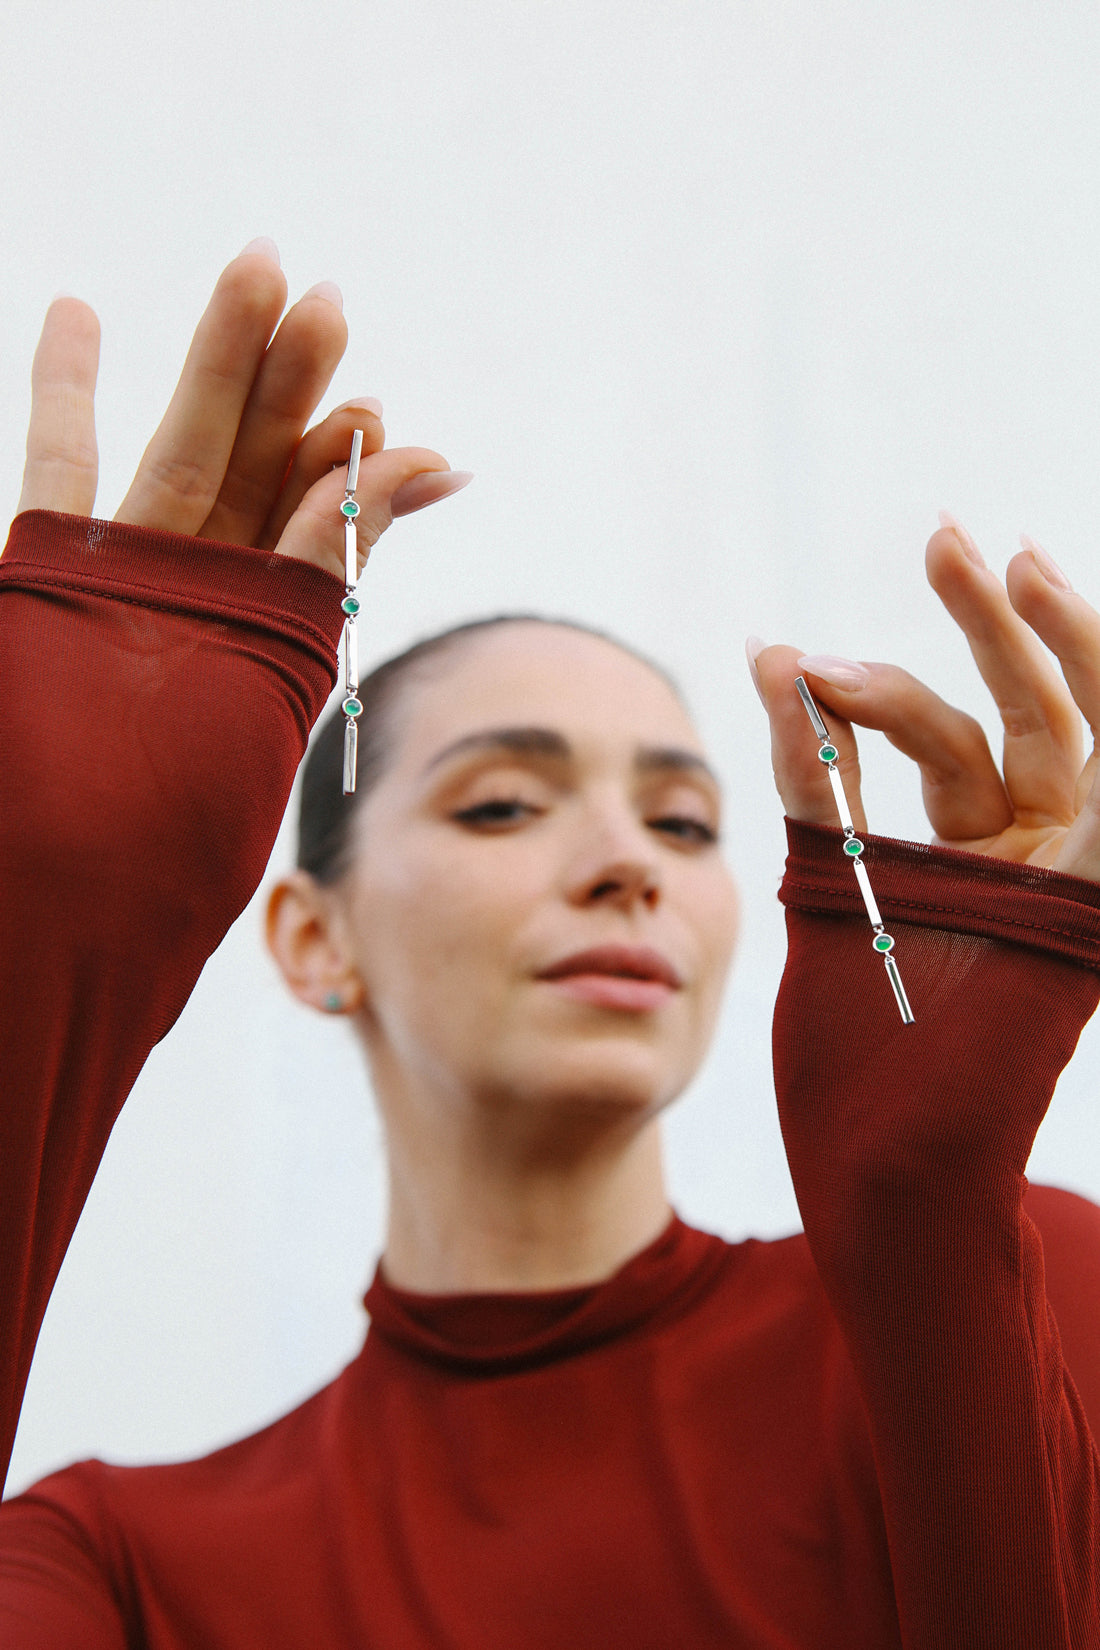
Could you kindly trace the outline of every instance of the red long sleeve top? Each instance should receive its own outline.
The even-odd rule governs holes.
[[[267,1430],[194,1463],[121,1469],[90,1461],[56,1474],[0,1509],[0,1644],[21,1650],[607,1650],[853,1650],[1093,1650],[1100,1645],[1098,1462],[1086,1414],[1100,1418],[1100,1210],[1068,1194],[1025,1188],[1025,1160],[1056,1080],[1100,994],[1100,887],[1051,872],[870,838],[868,859],[917,1017],[902,1027],[835,831],[793,825],[784,898],[791,946],[775,1018],[776,1092],[805,1235],[731,1245],[677,1222],[606,1283],[552,1294],[429,1298],[373,1282],[364,1350],[333,1384]],[[310,727],[330,689],[341,587],[324,572],[276,556],[38,512],[19,518],[0,567],[0,1443],[6,1457],[44,1307],[111,1126],[149,1049],[173,1024],[206,958],[260,880]]]

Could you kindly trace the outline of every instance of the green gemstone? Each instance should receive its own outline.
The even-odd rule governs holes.
[[[356,718],[361,715],[364,708],[362,703],[356,696],[349,696],[343,702],[342,708],[347,716],[352,718]]]
[[[844,849],[845,853],[852,857],[858,857],[864,850],[864,844],[857,838],[853,837],[846,840],[844,844]]]
[[[873,942],[874,949],[881,953],[887,953],[893,949],[895,942],[891,935],[883,933],[876,936]]]
[[[831,763],[837,760],[839,754],[837,748],[830,744],[826,743],[821,746],[818,753],[819,759],[824,763]]]
[[[354,519],[360,512],[360,506],[352,499],[346,499],[340,506],[341,512],[350,520]]]
[[[361,602],[354,596],[350,595],[345,597],[341,604],[342,611],[351,618],[355,616],[361,611]]]

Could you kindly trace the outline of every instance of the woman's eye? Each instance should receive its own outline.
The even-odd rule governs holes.
[[[452,817],[462,824],[490,828],[507,826],[520,823],[538,812],[535,806],[518,798],[494,798],[456,811]]]
[[[681,841],[688,845],[709,846],[716,844],[718,840],[718,833],[710,824],[693,816],[668,815],[652,818],[647,822],[651,829],[661,832]]]

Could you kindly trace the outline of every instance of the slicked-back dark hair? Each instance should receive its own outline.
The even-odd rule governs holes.
[[[339,705],[323,719],[303,767],[299,814],[298,866],[326,886],[337,883],[350,866],[352,827],[356,809],[380,777],[388,757],[392,710],[404,686],[422,670],[469,638],[492,629],[515,624],[534,624],[564,628],[608,642],[656,672],[680,698],[679,688],[666,671],[645,656],[604,631],[575,621],[527,613],[504,613],[455,625],[421,640],[377,666],[361,683],[357,694],[364,708],[358,720],[357,790],[350,796],[342,795],[344,717]]]

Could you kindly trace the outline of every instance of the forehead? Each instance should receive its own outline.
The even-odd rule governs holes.
[[[538,726],[559,731],[574,745],[676,745],[702,755],[702,745],[689,715],[669,683],[653,668],[613,643],[564,626],[516,622],[464,638],[403,688],[394,712],[392,761],[399,767],[426,762],[445,745],[481,729],[504,726]]]

